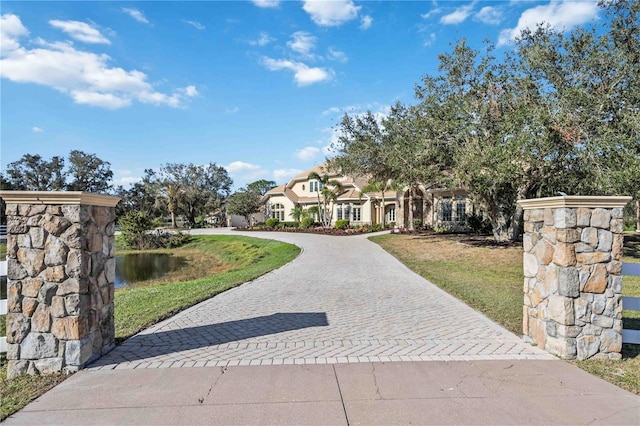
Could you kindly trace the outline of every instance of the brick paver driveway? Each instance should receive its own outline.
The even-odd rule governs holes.
[[[549,354],[528,344],[411,271],[364,236],[341,237],[285,233],[251,233],[247,235],[287,241],[304,249],[299,257],[284,267],[197,305],[131,338],[92,365],[92,369],[151,368],[168,368],[202,366],[345,363],[379,361],[425,361],[523,359],[554,359]],[[222,234],[228,230],[209,231]]]

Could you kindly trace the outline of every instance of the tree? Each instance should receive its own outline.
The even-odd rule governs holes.
[[[262,204],[261,201],[261,197],[260,193],[251,189],[249,187],[240,189],[230,196],[227,202],[227,212],[231,214],[243,216],[249,225],[251,222],[250,218],[251,214],[258,213]]]
[[[391,152],[388,139],[384,128],[380,123],[378,118],[368,110],[365,114],[352,117],[346,114],[342,118],[340,128],[340,137],[338,143],[331,146],[339,154],[328,162],[329,169],[337,171],[341,174],[361,176],[379,183],[379,189],[382,193],[382,201],[381,205],[383,213],[385,208],[385,202],[384,195],[387,185],[396,174],[389,157]],[[384,213],[381,222],[384,228]]]
[[[158,190],[155,173],[152,169],[144,169],[144,175],[141,181],[133,183],[128,190],[121,186],[115,188],[114,193],[122,199],[116,206],[116,216],[119,218],[131,211],[142,211],[155,218],[163,216],[165,207],[163,203],[158,202],[157,194]]]
[[[315,180],[319,183],[319,187],[317,191],[317,203],[319,219],[323,226],[323,227],[327,228],[331,226],[333,215],[333,205],[336,201],[338,196],[343,192],[343,186],[339,181],[331,179],[327,173],[321,175],[316,172],[312,172],[308,177],[308,180]]]
[[[110,163],[102,160],[94,154],[88,154],[78,150],[72,150],[69,155],[69,165],[68,175],[72,180],[67,186],[68,190],[75,191],[82,191],[96,193],[107,192],[111,187],[110,183],[113,177],[113,173],[110,168]]]
[[[69,166],[66,171],[64,158],[56,156],[47,161],[39,155],[26,154],[19,160],[8,164],[6,172],[9,182],[15,190],[43,191],[59,191],[63,190],[93,192],[107,192],[111,187],[111,182],[113,175],[110,169],[110,163],[103,161],[94,154],[88,154],[74,149],[68,156]],[[70,182],[66,181],[71,178]]]
[[[262,179],[251,183],[247,185],[246,190],[254,192],[262,196],[263,196],[270,190],[276,187],[276,183],[274,181]]]
[[[220,210],[223,201],[229,194],[232,181],[227,172],[224,168],[213,163],[203,165],[168,163],[160,168],[157,178],[160,187],[170,185],[175,188],[180,188],[180,196],[177,202],[176,211],[184,216],[189,226],[196,226],[197,219]],[[169,207],[169,199],[168,194],[160,192],[159,196],[163,197]]]
[[[57,191],[65,189],[65,185],[64,158],[55,156],[49,161],[45,160],[39,155],[26,154],[19,160],[8,164],[6,171],[8,179],[7,183],[11,185],[12,189],[18,190],[39,191]]]

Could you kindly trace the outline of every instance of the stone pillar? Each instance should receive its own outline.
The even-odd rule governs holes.
[[[115,206],[120,198],[77,192],[0,191],[0,195],[7,204],[7,269],[8,286],[7,340],[8,378],[14,377],[25,372],[30,374],[77,371],[115,346],[114,340],[115,222]]]
[[[621,261],[623,242],[623,209],[632,197],[561,196],[518,201],[524,210],[524,292],[523,325],[524,335],[543,349],[562,358],[583,360],[589,358],[620,359],[622,343]]]

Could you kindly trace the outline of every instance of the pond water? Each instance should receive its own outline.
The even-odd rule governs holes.
[[[119,256],[116,256],[116,271],[115,288],[122,287],[128,285],[134,285],[139,282],[163,277],[169,272],[174,271],[186,265],[186,261],[184,257],[177,257],[162,253],[136,253]]]

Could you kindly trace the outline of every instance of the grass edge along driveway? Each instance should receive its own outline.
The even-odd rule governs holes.
[[[211,256],[217,262],[222,262],[230,266],[223,272],[195,280],[121,289],[115,291],[115,315],[116,341],[119,342],[134,335],[138,332],[183,310],[229,289],[253,280],[294,260],[300,253],[300,248],[291,244],[271,240],[240,236],[218,235],[220,236],[193,236],[192,241],[183,247],[186,250],[199,250]],[[60,374],[37,376],[24,376],[8,381],[6,360],[4,354],[0,360],[0,421],[17,411],[33,400],[64,380],[67,376]],[[164,251],[179,253],[182,248]]]
[[[379,245],[409,268],[426,279],[503,326],[518,336],[522,335],[523,274],[522,263],[522,248],[503,248],[473,247],[458,242],[470,236],[440,235],[421,236],[417,235],[383,235],[368,237],[371,241]],[[640,345],[631,345],[623,344],[623,359],[619,361],[601,360],[571,361],[580,368],[630,392],[640,395]],[[625,262],[640,262],[640,257],[631,253],[640,253],[640,237],[631,236],[629,243],[625,235]],[[625,296],[640,296],[640,278],[630,277],[625,279],[623,290]],[[638,313],[624,310],[624,319],[635,319]]]

